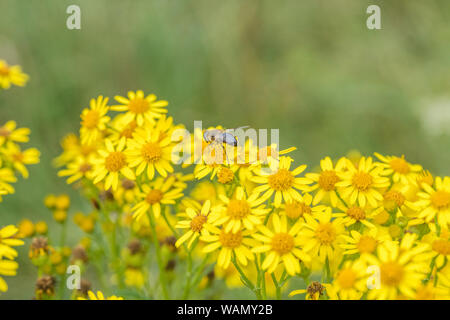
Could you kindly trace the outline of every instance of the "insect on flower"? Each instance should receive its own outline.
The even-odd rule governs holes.
[[[209,143],[208,148],[212,148],[216,149],[217,145],[221,147],[227,157],[227,162],[231,163],[230,162],[227,154],[223,144],[227,144],[235,147],[238,145],[238,141],[236,137],[233,133],[237,130],[247,128],[250,126],[243,126],[233,129],[208,129],[204,131],[203,137],[205,142]]]

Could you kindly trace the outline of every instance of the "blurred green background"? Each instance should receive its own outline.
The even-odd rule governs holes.
[[[81,109],[88,106],[89,98],[102,94],[112,98],[115,94],[125,95],[128,90],[143,89],[169,101],[169,113],[192,129],[194,120],[203,120],[204,126],[223,124],[226,128],[249,125],[255,128],[280,128],[280,147],[298,146],[294,158],[314,167],[323,156],[341,157],[354,148],[365,154],[376,152],[406,156],[412,162],[422,164],[436,174],[448,175],[450,154],[450,1],[315,0],[305,1],[246,1],[240,0],[214,1],[114,0],[32,1],[0,0],[0,58],[21,66],[31,77],[27,86],[0,92],[0,124],[12,119],[32,130],[30,145],[42,151],[41,164],[30,167],[30,178],[16,184],[16,194],[5,197],[0,206],[0,225],[17,222],[24,217],[49,221],[52,230],[51,216],[42,203],[45,194],[67,192],[72,195],[73,211],[82,206],[77,194],[58,177],[50,161],[60,153],[59,140],[66,133],[78,130]],[[32,298],[36,274],[26,258],[28,248],[21,248],[19,277],[7,278],[10,288],[0,299]],[[382,30],[368,30],[366,9],[371,3],[381,6]],[[71,3],[81,6],[81,30],[68,30],[66,9]],[[70,233],[75,240],[76,230]]]

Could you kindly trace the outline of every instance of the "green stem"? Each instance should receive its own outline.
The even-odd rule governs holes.
[[[157,238],[156,229],[155,223],[153,215],[147,212],[147,215],[149,219],[152,233],[153,243],[155,247],[156,254],[158,267],[159,267],[159,273],[160,282],[164,299],[168,300],[169,296],[167,288],[167,281],[165,271],[165,266],[164,266],[162,257],[159,243]]]
[[[242,283],[254,292],[258,300],[261,300],[262,298],[261,294],[260,293],[251,281],[249,280],[236,261],[236,258],[234,254],[233,253],[232,262],[236,268],[240,275]]]

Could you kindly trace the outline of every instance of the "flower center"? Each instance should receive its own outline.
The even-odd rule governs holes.
[[[95,110],[90,110],[84,115],[82,115],[82,126],[86,127],[88,129],[92,129],[96,128],[99,121],[100,117],[99,113]]]
[[[358,221],[364,219],[365,217],[365,213],[363,209],[355,206],[355,207],[348,208],[348,209],[346,212],[347,215],[352,218]]]
[[[142,98],[135,98],[129,102],[129,106],[128,106],[130,111],[136,114],[139,114],[144,113],[148,110],[150,106],[148,101]]]
[[[286,191],[290,189],[294,183],[294,176],[286,169],[279,169],[277,173],[273,174],[268,177],[268,183],[271,188],[277,191]]]
[[[357,247],[360,253],[371,253],[375,251],[377,245],[377,241],[373,238],[369,236],[363,235],[360,239],[357,245]]]
[[[399,207],[403,205],[405,201],[405,196],[401,193],[400,192],[391,190],[391,191],[386,192],[384,195],[384,206],[389,210],[396,209],[394,208]]]
[[[232,181],[234,177],[234,174],[232,170],[228,168],[224,167],[223,167],[217,172],[218,181],[223,184],[226,184]]]
[[[203,215],[198,215],[192,219],[190,225],[192,231],[196,232],[200,232],[202,229],[204,223],[206,223],[207,219],[207,217]]]
[[[19,162],[20,163],[22,162],[24,158],[24,154],[21,152],[19,152],[12,155],[12,156],[15,162]]]
[[[132,135],[137,126],[137,125],[136,121],[133,120],[124,128],[120,134],[121,137],[125,137],[129,139],[133,138],[132,137]]]
[[[272,241],[272,249],[282,255],[289,253],[293,249],[295,244],[293,236],[290,235],[286,233],[278,233],[273,236]]]
[[[156,162],[161,158],[162,154],[162,150],[160,146],[156,143],[149,142],[143,146],[141,152],[142,156],[146,162]]]
[[[233,219],[241,219],[247,216],[251,212],[250,207],[247,202],[248,201],[242,200],[236,200],[232,199],[228,204],[227,209],[227,215],[231,217]]]
[[[440,190],[441,191],[437,191],[432,195],[431,196],[431,201],[434,206],[439,209],[443,209],[449,206],[450,204],[450,192],[448,192]]]
[[[3,127],[0,127],[0,136],[4,137],[8,137],[11,133],[9,130]]]
[[[240,232],[234,234],[231,232],[227,233],[222,230],[220,234],[219,239],[220,243],[225,247],[230,248],[236,248],[240,246],[242,241],[242,233]]]
[[[163,196],[163,192],[159,190],[155,189],[149,192],[146,197],[146,201],[150,204],[154,204],[158,203],[162,200]]]
[[[85,173],[91,170],[92,166],[88,163],[84,163],[80,165],[79,170],[81,173]]]
[[[126,164],[126,159],[125,155],[121,152],[113,152],[109,154],[105,160],[105,165],[106,169],[110,172],[116,172],[123,168]]]
[[[289,202],[285,204],[285,211],[287,216],[292,219],[296,219],[303,216],[305,213],[309,214],[312,212],[311,207],[303,203],[298,202],[296,201],[292,201],[294,202]]]
[[[372,177],[369,173],[359,171],[353,175],[352,182],[353,186],[357,188],[360,191],[367,191],[371,185],[373,181]]]
[[[382,264],[380,268],[381,282],[389,286],[398,286],[403,278],[404,272],[403,268],[399,263],[395,262],[387,262],[383,264]]]
[[[349,289],[353,287],[357,277],[354,271],[350,269],[344,269],[340,271],[338,277],[337,276],[337,281],[341,288],[345,289]]]
[[[9,70],[8,66],[4,65],[5,66],[0,67],[0,76],[8,76],[10,72],[10,68]]]
[[[401,174],[405,174],[409,173],[410,169],[408,164],[406,160],[403,158],[395,158],[390,161],[390,165],[392,169],[396,172]]]
[[[336,238],[336,232],[332,224],[328,222],[327,223],[323,223],[318,226],[315,232],[316,237],[318,238],[321,243],[322,244],[327,245],[332,243]]]
[[[432,249],[442,255],[450,255],[450,241],[445,239],[438,239],[432,242]]]
[[[322,171],[319,177],[318,183],[321,188],[326,191],[330,191],[335,189],[335,185],[339,180],[339,178],[335,172],[336,171],[330,170],[324,170],[326,171]]]

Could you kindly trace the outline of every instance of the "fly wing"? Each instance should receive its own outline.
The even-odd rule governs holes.
[[[235,146],[237,145],[237,140],[235,136],[228,132],[224,132],[226,133],[223,133],[222,138],[224,143]]]

